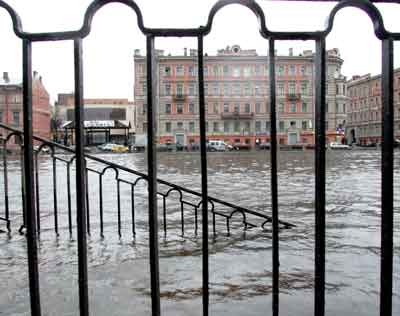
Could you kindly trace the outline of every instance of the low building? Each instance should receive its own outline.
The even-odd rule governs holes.
[[[361,76],[353,76],[351,80],[347,82],[349,100],[347,108],[347,114],[346,131],[347,139],[352,143],[357,143],[361,145],[377,144],[382,142],[382,114],[381,75],[372,76],[369,74]],[[400,140],[400,68],[394,70],[393,84],[394,88],[394,137]]]
[[[129,102],[128,99],[84,99],[84,111],[85,145],[89,146],[93,145],[97,145],[109,142],[124,144],[128,144],[134,132],[134,109],[133,102]],[[58,99],[55,106],[55,115],[57,119],[57,139],[65,144],[71,145],[75,143],[74,138],[75,123],[74,120],[74,94],[58,94]]]
[[[270,142],[269,75],[268,56],[258,55],[255,49],[243,49],[237,45],[218,50],[216,56],[206,55],[204,61],[205,95],[207,140],[222,140],[230,144],[242,143],[253,146],[257,144]],[[197,70],[197,51],[193,49],[185,49],[183,55],[179,56],[164,55],[164,51],[157,51],[156,57],[158,86],[157,122],[159,143],[179,143],[185,145],[199,142],[199,122]],[[314,144],[314,92],[315,54],[311,51],[304,51],[296,56],[291,48],[287,56],[276,56],[276,87],[278,120],[277,125],[280,144]],[[341,74],[342,61],[338,49],[327,50],[326,135],[328,142],[339,141],[343,138],[344,123],[346,119],[345,106],[347,101],[345,84],[347,79]],[[136,49],[134,58],[135,68],[135,84],[134,89],[136,116],[136,134],[147,133],[147,115],[146,58]]]
[[[19,78],[12,78],[8,72],[3,72],[3,75],[0,79],[0,122],[9,126],[22,129],[23,125],[23,93],[22,80]],[[50,130],[51,112],[50,99],[42,80],[42,77],[35,71],[32,78],[32,102],[33,120],[32,122],[34,135],[40,136],[46,138],[50,138]]]

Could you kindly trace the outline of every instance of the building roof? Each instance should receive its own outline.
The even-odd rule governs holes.
[[[7,72],[8,81],[7,79],[6,81],[4,75],[0,75],[0,85],[5,86],[22,86],[22,80],[19,78],[9,76]]]

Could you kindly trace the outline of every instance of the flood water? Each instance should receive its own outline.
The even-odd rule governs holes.
[[[326,315],[379,315],[380,262],[380,152],[376,150],[327,151],[326,224]],[[117,229],[115,174],[110,170],[104,175],[104,239],[99,236],[99,213],[98,176],[91,174],[89,180],[91,235],[88,240],[90,315],[150,315],[150,303],[146,187],[144,183],[135,189],[136,225],[136,239],[132,239],[131,220],[130,187],[121,186],[122,238],[118,238]],[[279,156],[279,218],[293,223],[297,227],[280,231],[280,315],[312,315],[314,303],[314,221],[314,152],[280,151]],[[225,222],[217,218],[217,235],[213,237],[210,225],[210,315],[271,315],[272,294],[272,242],[270,230],[256,228],[243,232],[239,216],[228,237],[226,233]],[[68,231],[66,168],[58,162],[57,173],[57,192],[60,234],[57,239],[54,232],[52,177],[52,163],[48,156],[42,156],[39,160],[41,228],[39,247],[39,272],[43,315],[78,315],[77,248],[75,227],[71,240]],[[160,279],[162,315],[201,315],[201,224],[198,237],[194,233],[193,210],[185,210],[185,237],[181,236],[179,207],[172,197],[168,201],[167,236],[163,234],[160,207]],[[209,195],[270,215],[271,211],[269,152],[209,153],[208,158]],[[27,270],[26,240],[17,231],[22,222],[21,214],[20,173],[18,161],[9,160],[9,171],[11,216],[13,233],[9,236],[5,233],[0,233],[0,315],[29,315],[29,296]],[[158,177],[198,191],[201,186],[199,153],[159,153]],[[395,230],[393,315],[400,314],[400,151],[395,154]],[[146,173],[145,154],[108,154],[100,157]],[[0,183],[1,196],[0,217],[4,215],[3,182],[1,178]],[[72,213],[75,224],[75,193],[72,189]],[[96,163],[91,161],[89,166],[94,169],[101,167]],[[121,178],[133,177],[120,173]]]

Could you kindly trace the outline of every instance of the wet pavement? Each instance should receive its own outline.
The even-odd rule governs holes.
[[[375,150],[327,151],[327,210],[326,315],[379,315],[380,231],[380,152]],[[129,199],[122,199],[122,239],[118,238],[117,230],[115,174],[111,171],[105,175],[104,190],[105,239],[99,237],[98,204],[98,180],[93,174],[89,179],[91,223],[92,234],[88,241],[90,315],[150,315],[150,304],[146,186],[138,187],[136,201],[136,239],[132,240]],[[314,255],[314,152],[283,152],[279,152],[279,217],[295,224],[296,228],[280,231],[280,282],[281,296],[280,315],[313,315]],[[272,295],[272,261],[271,232],[257,228],[244,232],[238,218],[237,224],[233,224],[231,235],[227,237],[224,220],[217,222],[217,236],[210,235],[210,315],[270,315]],[[40,283],[43,315],[78,315],[76,228],[71,241],[68,234],[66,179],[65,168],[59,164],[57,171],[60,235],[57,239],[53,230],[52,187],[51,160],[44,156],[40,160],[40,193],[41,227],[39,258]],[[195,236],[193,220],[188,219],[184,238],[180,234],[179,209],[172,199],[168,208],[168,233],[165,237],[160,229],[160,276],[162,315],[201,315],[201,234]],[[210,153],[208,158],[208,175],[210,195],[271,215],[269,152]],[[0,315],[29,315],[29,295],[27,279],[26,240],[16,232],[21,224],[20,177],[18,161],[9,161],[9,170],[11,214],[13,234],[0,233]],[[198,153],[159,153],[159,178],[200,191],[200,158]],[[400,164],[400,151],[395,154],[395,237],[393,314],[400,313]],[[101,155],[101,157],[146,173],[145,154]],[[122,197],[130,195],[130,188],[121,186]],[[72,191],[72,205],[75,222],[75,195]],[[0,196],[3,196],[3,183],[0,179]],[[4,212],[4,199],[0,203],[0,212]],[[92,162],[90,166],[96,169],[96,164]]]

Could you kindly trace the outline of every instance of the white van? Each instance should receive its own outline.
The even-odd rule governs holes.
[[[210,140],[208,143],[207,148],[208,146],[208,150],[213,151],[225,151],[226,149],[226,145],[223,141],[219,140]]]

